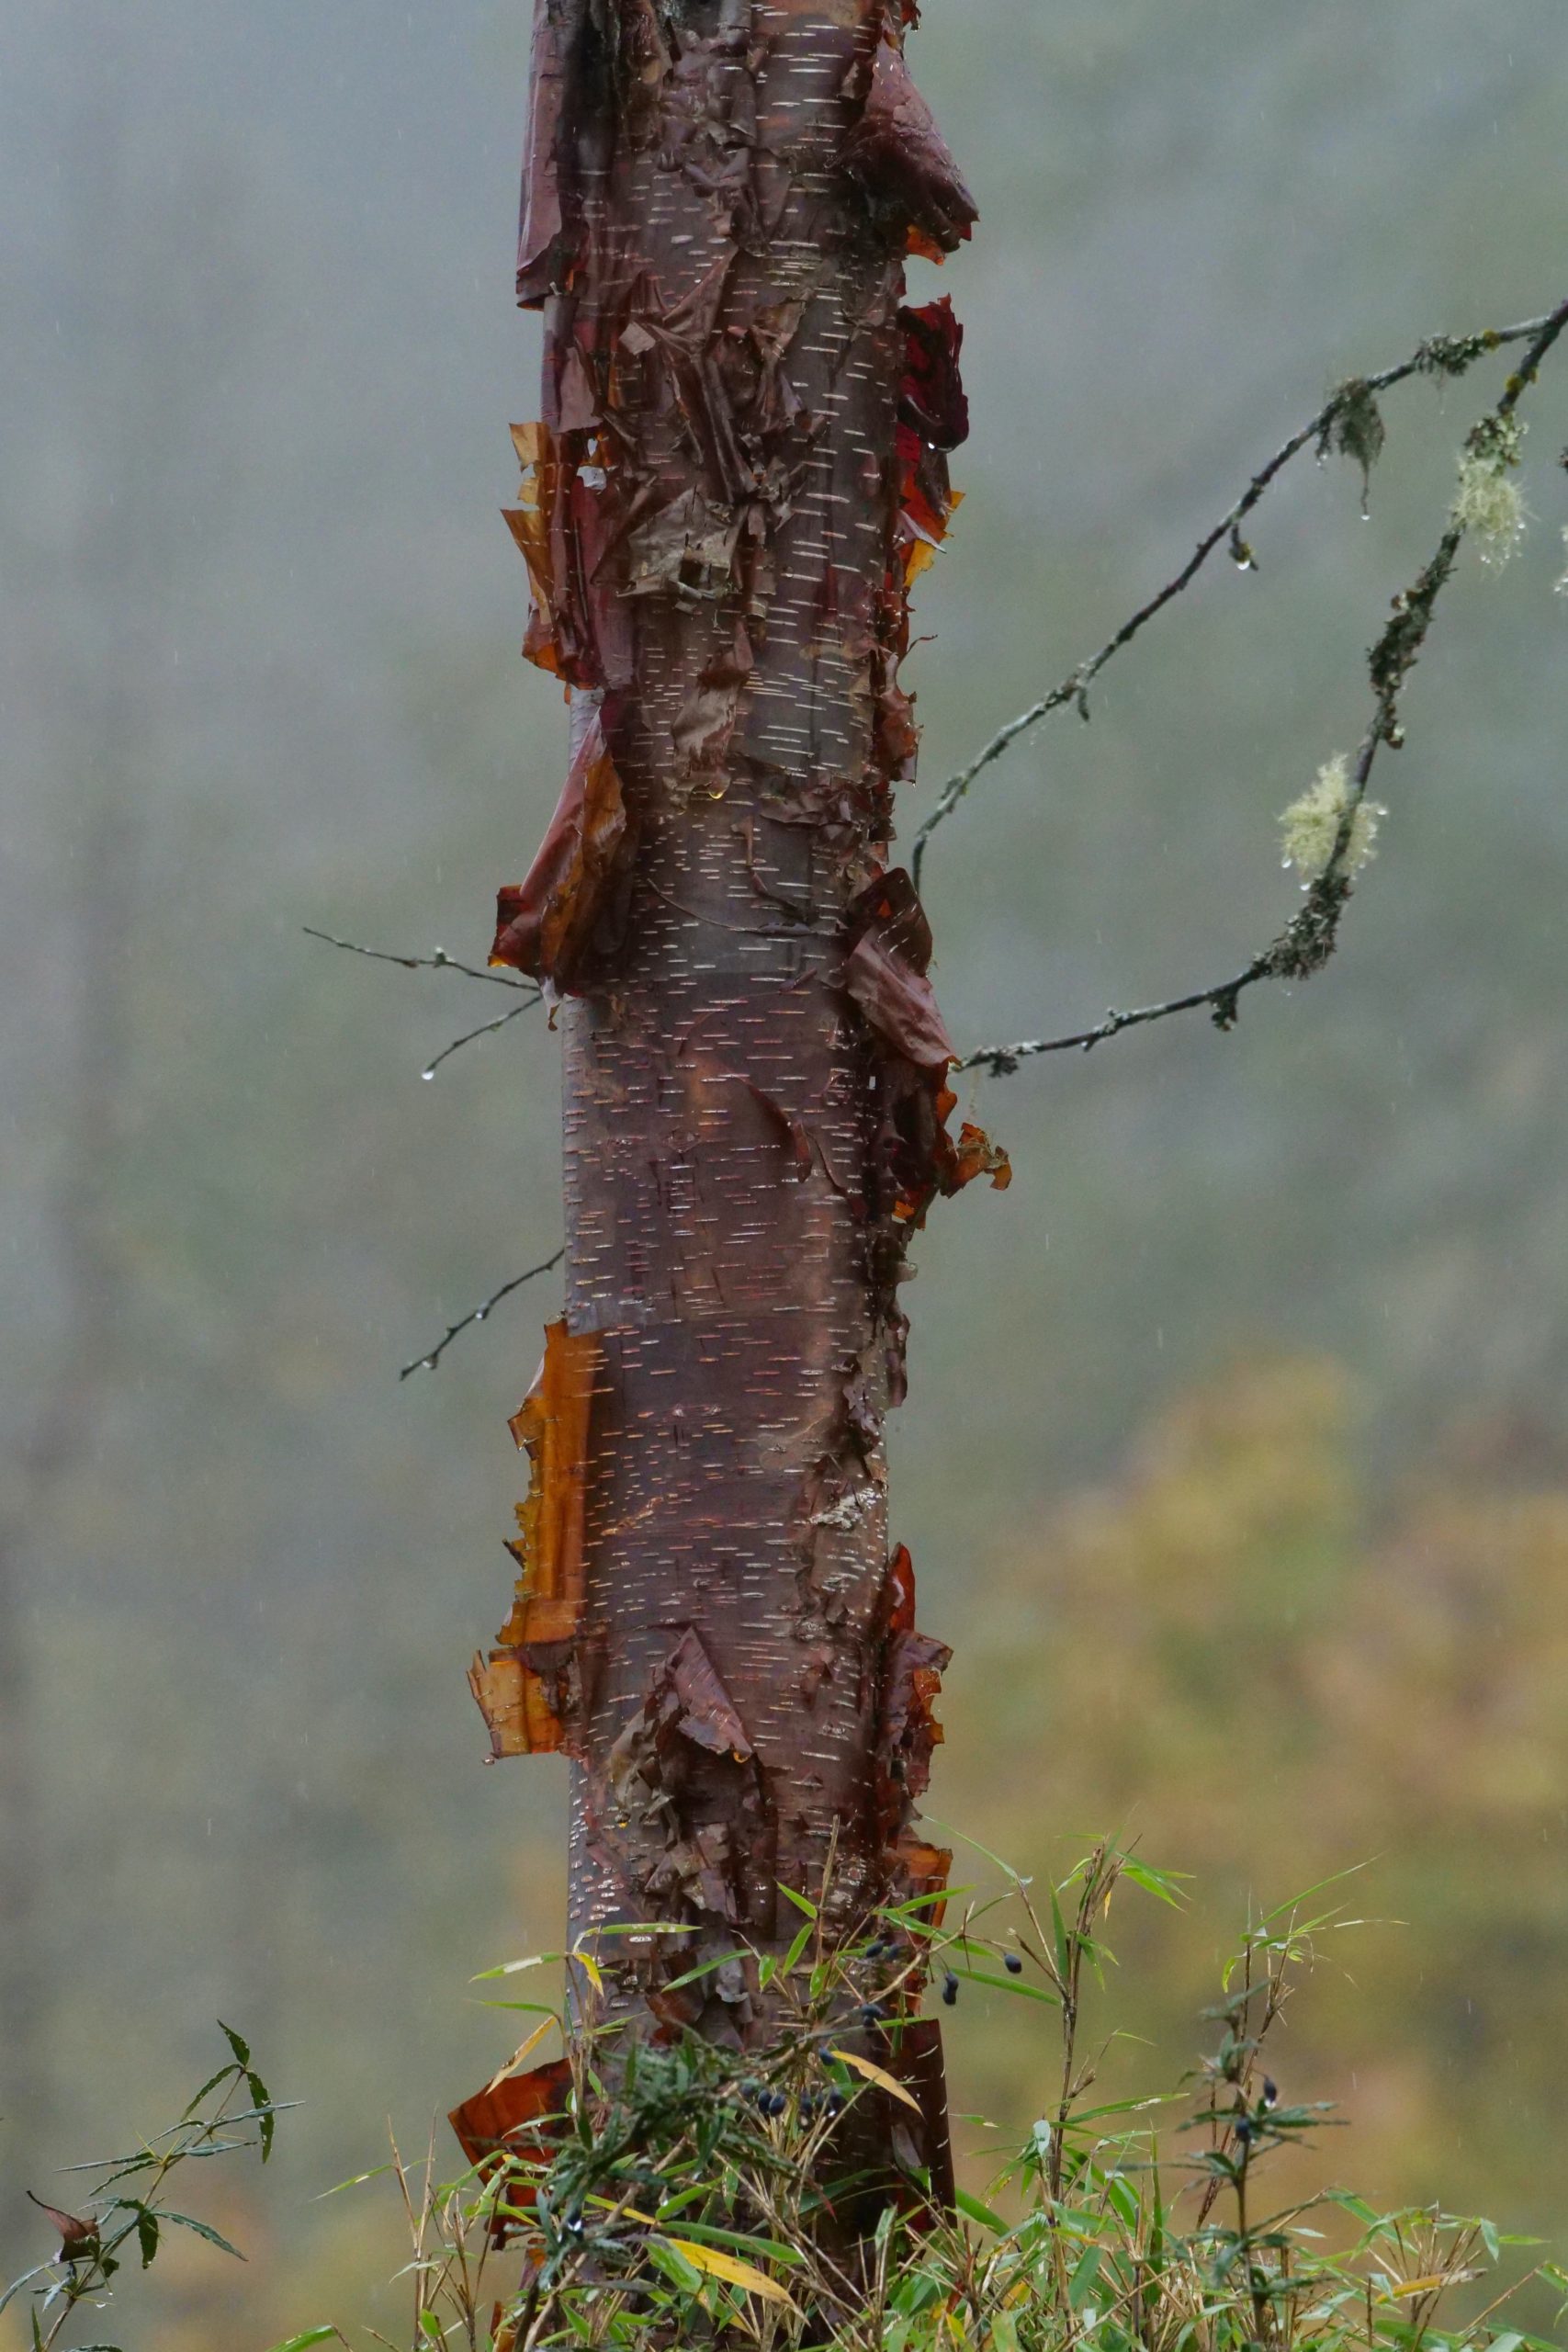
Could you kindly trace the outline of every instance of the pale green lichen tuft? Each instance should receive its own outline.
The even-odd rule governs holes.
[[[1306,886],[1320,880],[1332,867],[1345,877],[1359,872],[1376,854],[1377,836],[1387,809],[1376,803],[1356,798],[1347,757],[1340,753],[1321,766],[1312,786],[1284,811],[1281,819],[1284,863],[1296,870]],[[1344,849],[1335,855],[1348,820]]]
[[[1506,564],[1523,539],[1529,518],[1523,496],[1512,475],[1520,461],[1524,426],[1512,417],[1488,419],[1472,433],[1459,461],[1459,485],[1451,511],[1453,522],[1477,544],[1483,563],[1497,572]]]

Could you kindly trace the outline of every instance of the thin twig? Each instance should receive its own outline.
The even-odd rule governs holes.
[[[1242,993],[1267,978],[1307,978],[1327,963],[1337,943],[1339,923],[1351,893],[1351,845],[1375,760],[1385,743],[1395,748],[1404,741],[1398,717],[1401,693],[1425,643],[1438,596],[1452,573],[1466,526],[1452,515],[1437,551],[1409,589],[1394,599],[1393,616],[1368,658],[1375,698],[1373,716],[1357,757],[1331,854],[1322,873],[1307,888],[1304,902],[1281,933],[1235,976],[1205,989],[1131,1012],[1111,1011],[1098,1026],[1055,1038],[983,1047],[958,1063],[959,1069],[986,1069],[994,1076],[1010,1075],[1024,1059],[1071,1050],[1087,1051],[1123,1031],[1204,1008],[1223,1032],[1235,1025]],[[1543,360],[1568,326],[1568,300],[1532,325],[1534,340],[1495,411],[1474,429],[1466,447],[1473,446],[1488,427],[1511,419]],[[1509,330],[1496,341],[1517,340],[1525,330]]]
[[[336,937],[310,926],[302,926],[305,934],[341,950],[373,960],[389,963],[409,970],[428,969],[450,971],[469,978],[527,993],[531,1002],[538,1002],[541,992],[529,982],[501,972],[471,967],[454,958],[438,946],[429,956],[401,955],[371,949],[358,944]]]
[[[515,1291],[537,1277],[555,1270],[565,1259],[564,1246],[550,1258],[505,1283],[472,1312],[448,1329],[437,1345],[402,1368],[399,1379],[405,1380],[419,1371],[436,1369],[448,1347],[467,1329],[486,1320],[493,1309]]]
[[[538,1001],[536,994],[496,1019],[486,1023],[458,1037],[444,1048],[422,1071],[422,1078],[427,1081],[433,1080],[442,1064],[467,1046],[506,1026],[534,1007]]]
[[[1422,344],[1410,357],[1395,366],[1341,385],[1309,422],[1291,435],[1252,479],[1245,492],[1201,539],[1189,560],[1165,586],[1139,608],[1094,655],[1083,662],[1043,698],[1001,727],[969,763],[945,783],[931,811],[914,835],[911,875],[919,888],[928,842],[938,828],[951,816],[980,775],[1000,759],[1014,741],[1056,710],[1072,704],[1089,719],[1089,687],[1118,652],[1190,584],[1222,544],[1228,542],[1241,569],[1256,569],[1252,552],[1240,538],[1240,526],[1288,464],[1312,443],[1324,449],[1350,408],[1416,375],[1451,378],[1461,374],[1483,355],[1508,345],[1540,339],[1551,325],[1555,312],[1506,328],[1462,338],[1436,338]]]

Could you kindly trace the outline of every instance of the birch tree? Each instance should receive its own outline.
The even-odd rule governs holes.
[[[904,664],[912,584],[942,538],[953,504],[947,459],[968,428],[952,304],[906,305],[905,257],[946,255],[971,233],[976,207],[905,62],[908,0],[539,0],[517,297],[545,311],[543,419],[513,428],[523,488],[509,519],[532,580],[528,656],[563,683],[570,707],[570,773],[526,880],[502,892],[494,960],[536,980],[558,1009],[565,1065],[566,1305],[513,1433],[532,1461],[513,1616],[472,1676],[497,1756],[559,1749],[572,1758],[570,1909],[574,1951],[596,1951],[613,2010],[744,2046],[769,2030],[757,1962],[792,1940],[802,1895],[842,1939],[891,1901],[940,1895],[951,1859],[922,1835],[916,1810],[939,1731],[931,1710],[947,1649],[916,1629],[913,1566],[890,1534],[884,1419],[904,1395],[908,1250],[935,1198],[1008,1167],[976,1129],[951,1130],[953,1049],[929,979],[932,939],[909,876],[894,862],[895,796],[912,777],[919,738]],[[936,2028],[895,2034],[886,2055],[919,2085],[928,2162],[943,2160],[946,2134]],[[553,2095],[549,2070],[506,2093],[509,2115]],[[682,1935],[596,1942],[602,1929],[677,1925]]]

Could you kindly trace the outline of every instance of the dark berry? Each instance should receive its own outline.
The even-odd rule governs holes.
[[[943,2004],[951,2007],[956,2005],[959,1996],[960,1981],[951,1971],[946,1973],[941,1996]]]
[[[1022,1959],[1018,1953],[1010,1951],[1005,1955],[1004,1963],[1008,1973],[1015,1976],[1022,1974],[1024,1964]]]

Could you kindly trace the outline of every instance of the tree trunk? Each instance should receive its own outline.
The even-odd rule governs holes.
[[[513,1617],[472,1679],[499,1755],[558,1747],[573,1758],[570,1912],[574,1940],[611,1922],[682,1921],[691,1937],[602,1947],[615,2003],[741,2046],[768,2031],[754,1963],[731,1961],[689,1989],[662,1989],[701,1956],[786,1944],[798,1921],[778,1885],[826,1899],[831,1934],[848,1936],[877,1905],[942,1885],[949,1858],[920,1841],[913,1817],[939,1733],[930,1709],[947,1651],[915,1634],[908,1555],[889,1553],[883,1419],[904,1392],[906,1246],[934,1195],[1006,1166],[974,1130],[948,1136],[950,1046],[926,975],[931,942],[908,877],[889,868],[894,786],[912,775],[917,736],[897,669],[908,644],[908,589],[947,525],[946,453],[966,430],[951,307],[902,308],[905,254],[942,254],[968,234],[975,209],[903,62],[906,0],[540,0],[518,296],[547,310],[544,424],[513,429],[525,479],[512,526],[529,564],[536,605],[525,650],[570,691],[573,761],[559,807],[528,881],[502,894],[496,953],[563,999],[568,1295],[537,1386],[513,1428],[534,1459]]]

